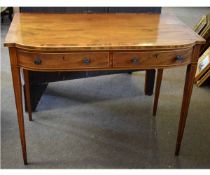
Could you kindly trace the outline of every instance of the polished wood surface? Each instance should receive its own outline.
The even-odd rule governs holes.
[[[186,47],[204,43],[206,41],[194,32],[174,16],[170,15],[150,14],[81,14],[38,14],[22,13],[20,14],[16,14],[11,25],[5,42],[5,46],[12,47],[35,50],[59,51],[80,50],[116,50],[132,49],[159,49],[161,48],[166,49]]]
[[[32,111],[35,111],[40,98],[41,98],[44,87],[47,87],[48,83],[58,81],[71,80],[81,78],[86,78],[95,76],[108,75],[115,74],[116,72],[114,71],[108,71],[104,70],[106,71],[97,71],[91,72],[91,73],[86,71],[76,72],[69,71],[67,72],[45,72],[41,74],[40,73],[40,72],[29,71],[30,82],[31,86],[31,97]],[[36,13],[161,13],[161,7],[100,7],[46,7],[41,7],[37,8],[31,7],[20,7],[20,13],[26,13],[24,12],[31,13],[29,12]],[[153,71],[147,70],[146,76],[146,87],[145,94],[150,95],[152,95],[154,86],[155,76],[155,72],[156,71],[152,70]],[[136,70],[131,71],[129,70],[120,72],[117,69],[117,73],[123,73],[127,74],[127,73],[131,74],[131,73]],[[45,79],[44,82],[39,80],[41,79]],[[25,98],[25,93],[24,96]],[[26,102],[25,105],[26,107]]]
[[[12,23],[4,45],[9,47],[11,65],[14,87],[20,134],[24,163],[27,164],[26,146],[23,116],[21,86],[20,75],[20,68],[24,68],[26,83],[28,78],[26,71],[30,70],[37,71],[80,71],[85,70],[89,71],[100,70],[130,70],[159,69],[158,81],[157,81],[154,110],[156,112],[162,76],[162,69],[167,68],[187,65],[187,69],[184,92],[180,116],[175,155],[179,154],[181,144],[185,126],[189,107],[196,67],[201,46],[206,41],[173,16],[168,15],[148,14],[55,14],[23,14],[16,15]],[[29,84],[26,85],[29,90]]]
[[[33,53],[21,51],[17,51],[18,59],[18,64],[23,67],[30,69],[39,70],[37,69],[44,70],[65,70],[63,69],[70,70],[81,69],[81,70],[90,68],[91,69],[97,68],[99,69],[104,68],[108,68],[109,66],[109,53],[107,52],[97,52],[67,53]],[[40,60],[39,64],[36,63],[36,60]]]
[[[113,55],[113,67],[121,68],[126,67],[126,68],[130,67],[143,68],[151,68],[164,67],[171,66],[169,67],[176,66],[185,65],[190,63],[190,61],[192,54],[192,48],[187,48],[189,49],[173,50],[173,52],[169,51],[162,51],[164,52],[158,51],[136,52],[114,52]],[[183,58],[183,60],[177,60],[176,57],[177,55],[181,55]]]
[[[140,52],[126,51],[103,52],[97,51],[99,52],[84,52],[54,53],[29,52],[18,49],[17,52],[18,61],[18,65],[26,69],[38,71],[44,71],[42,70],[49,71],[57,70],[64,71],[75,70],[79,71],[86,70],[100,70],[105,69],[114,70],[119,69],[123,70],[131,69],[146,69],[170,67],[177,66],[186,65],[191,62],[192,54],[192,47],[189,48],[170,51],[138,51]],[[179,60],[175,57],[180,56],[183,58]],[[39,63],[36,63],[38,59]]]

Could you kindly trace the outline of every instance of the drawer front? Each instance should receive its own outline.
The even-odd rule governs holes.
[[[161,51],[141,52],[114,52],[113,55],[113,67],[120,68],[127,68],[125,67],[132,68],[138,67],[141,68],[151,68],[160,67],[175,66],[184,65],[190,63],[191,58],[192,54],[192,48],[188,49],[179,50],[171,51]]]
[[[34,53],[22,51],[17,51],[18,57],[18,64],[24,67],[32,69],[38,69],[49,70],[54,69],[52,70],[67,69],[73,69],[98,68],[107,68],[109,65],[109,53],[107,52],[90,52],[70,53]]]

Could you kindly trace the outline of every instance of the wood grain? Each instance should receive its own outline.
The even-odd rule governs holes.
[[[70,70],[90,68],[92,69],[97,68],[105,68],[109,67],[109,53],[107,52],[91,52],[71,53],[32,53],[23,51],[19,51],[17,52],[18,58],[18,64],[23,67],[32,69],[37,70],[47,70],[45,69],[52,70],[60,70],[65,69]],[[35,59],[40,59],[42,63],[38,64],[35,64]],[[90,63],[85,63],[84,61],[88,59]]]
[[[12,75],[13,83],[15,98],[16,107],[17,111],[17,114],[19,129],[21,143],[22,151],[23,160],[25,165],[27,164],[27,160],[26,143],[25,134],[24,119],[23,112],[22,95],[22,88],[20,74],[20,68],[16,66],[11,66],[11,71]],[[10,49],[10,57],[11,63],[12,61],[17,59],[16,56],[15,49]]]
[[[18,65],[27,69],[38,71],[42,71],[43,70],[47,71],[60,70],[94,70],[98,69],[98,70],[102,69],[111,70],[119,69],[123,70],[132,69],[145,69],[170,67],[177,66],[186,65],[191,62],[192,54],[192,48],[168,51],[144,51],[140,52],[126,51],[102,52],[98,51],[99,52],[76,52],[52,53],[30,52],[24,51],[19,49],[17,52],[18,61]],[[176,55],[182,56],[184,60],[176,60]],[[90,59],[90,64],[84,64],[84,59]],[[35,61],[37,58],[41,60],[41,64],[35,64]],[[137,63],[132,62],[133,58],[138,59]]]
[[[177,66],[188,65],[186,75],[185,85],[177,139],[176,150],[175,154],[178,155],[180,148],[187,116],[196,68],[201,44],[205,43],[205,40],[194,32],[175,17],[170,15],[146,14],[23,14],[16,15],[10,27],[5,43],[5,46],[9,47],[14,89],[18,118],[23,158],[25,164],[27,164],[26,146],[22,102],[20,72],[20,68],[37,71],[67,71],[71,70],[75,71],[110,70],[132,70],[159,69],[159,79],[156,96],[156,102],[158,101],[160,86],[162,75],[162,68],[172,67]],[[89,58],[88,64],[84,59],[84,58]],[[181,59],[176,58],[181,55]]]
[[[187,68],[186,73],[184,90],[183,94],[182,105],[180,115],[178,132],[177,137],[177,139],[175,151],[175,155],[179,155],[181,145],[183,136],[186,123],[188,113],[190,102],[191,97],[192,93],[194,80],[196,71],[197,64],[196,63],[192,63],[187,66]],[[200,45],[196,45],[193,50],[193,53],[192,60],[198,60],[198,58],[200,54]]]
[[[114,49],[122,50],[129,49],[133,50],[146,49],[158,49],[162,48],[166,49],[186,47],[204,43],[206,41],[194,32],[194,31],[184,24],[174,16],[170,15],[150,14],[125,14],[121,13],[117,14],[40,14],[22,13],[20,14],[16,14],[13,20],[6,38],[4,45],[10,47],[14,47],[32,50],[62,51],[77,50],[116,50]]]
[[[150,67],[150,68],[157,67],[177,66],[189,64],[191,59],[192,53],[192,48],[188,48],[188,49],[177,50],[169,51],[159,51],[139,52],[114,52],[113,57],[113,67],[137,67],[141,68]],[[177,61],[176,58],[177,55],[179,55],[183,56],[184,60],[180,61]],[[133,63],[133,59],[137,59],[139,61],[135,63]]]

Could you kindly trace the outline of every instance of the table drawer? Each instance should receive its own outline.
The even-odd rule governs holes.
[[[121,68],[126,67],[137,67],[148,68],[174,66],[183,65],[189,63],[191,59],[192,53],[192,49],[190,48],[191,49],[186,49],[171,51],[161,51],[141,52],[114,52],[113,55],[113,67]]]
[[[45,70],[50,69],[56,70],[57,69],[71,69],[96,68],[107,68],[109,65],[109,53],[107,52],[90,52],[70,53],[34,53],[22,51],[17,51],[18,57],[18,64],[24,67],[34,69],[41,69]]]

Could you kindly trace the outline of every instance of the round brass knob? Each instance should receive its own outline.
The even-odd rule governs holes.
[[[139,64],[139,58],[135,57],[134,56],[131,60],[132,64],[136,65]]]
[[[175,61],[183,61],[184,59],[184,57],[180,55],[177,55],[175,59],[177,60]]]
[[[36,57],[34,61],[34,64],[39,65],[40,65],[42,61],[41,60],[39,57]]]
[[[83,61],[84,64],[90,64],[90,62],[91,62],[89,58],[84,58]]]

